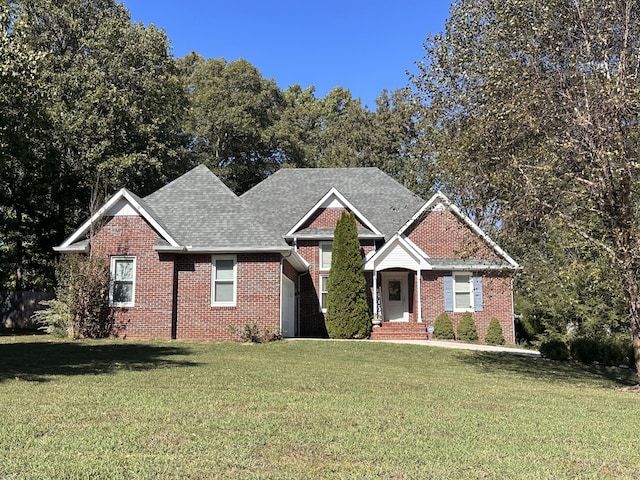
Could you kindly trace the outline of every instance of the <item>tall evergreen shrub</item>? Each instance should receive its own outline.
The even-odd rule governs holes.
[[[328,281],[327,310],[325,318],[326,327],[330,338],[368,338],[371,328],[370,313],[366,295],[366,286],[355,217],[352,213],[343,212],[336,225],[333,244],[331,268]]]
[[[478,341],[478,335],[476,326],[472,316],[471,312],[465,312],[462,316],[461,320],[458,326],[456,338],[459,340],[467,342],[474,342]]]
[[[434,325],[434,330],[433,334],[434,338],[438,339],[447,340],[455,340],[455,335],[453,325],[451,320],[449,316],[445,311],[436,318]]]
[[[487,332],[485,338],[485,343],[492,345],[503,345],[505,342],[503,334],[502,328],[497,318],[492,318],[489,324]]]

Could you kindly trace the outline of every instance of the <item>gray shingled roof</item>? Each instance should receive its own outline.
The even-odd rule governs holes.
[[[388,239],[424,205],[425,201],[407,189],[377,168],[339,168],[281,169],[271,176],[239,197],[254,209],[264,221],[275,228],[281,235],[286,234],[333,186]]]
[[[182,246],[188,246],[194,249],[259,248],[288,248],[282,237],[270,228],[221,181],[205,165],[200,165],[145,198],[143,204],[150,209],[149,213],[160,220],[170,235]]]

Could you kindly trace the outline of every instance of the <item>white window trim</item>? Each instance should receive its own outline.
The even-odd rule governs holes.
[[[474,301],[475,296],[474,293],[474,285],[473,280],[474,276],[472,272],[453,272],[453,284],[452,288],[453,292],[453,300],[454,312],[474,312],[475,308]],[[457,307],[456,284],[457,286],[456,276],[468,275],[469,279],[468,283],[469,289],[468,291],[470,296],[470,307]]]
[[[212,267],[211,274],[211,306],[236,306],[237,292],[237,255],[212,255],[211,260]],[[215,299],[216,273],[216,262],[219,260],[233,260],[233,277],[232,281],[233,293],[233,300],[229,302],[216,302]]]
[[[331,241],[322,241],[320,242],[319,243],[319,259],[318,266],[319,270],[324,271],[329,271],[331,266],[332,265],[327,266],[323,265],[323,253],[326,247],[327,246],[331,246],[331,252],[333,252],[333,242]]]
[[[318,298],[319,302],[320,310],[325,313],[327,312],[327,307],[322,305],[322,296],[323,292],[325,292],[322,288],[322,279],[326,277],[327,279],[327,288],[326,292],[328,295],[328,280],[329,274],[327,273],[323,273],[319,274],[319,279]]]
[[[136,262],[136,256],[112,256],[110,259],[110,274],[109,303],[110,307],[131,307],[135,306],[136,277],[137,273]],[[127,302],[114,302],[113,297],[115,282],[116,262],[125,260],[133,260],[133,271],[132,292],[131,301]]]

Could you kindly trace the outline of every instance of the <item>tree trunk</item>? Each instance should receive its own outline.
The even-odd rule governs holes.
[[[627,272],[622,272],[624,280],[623,283],[624,294],[630,323],[633,346],[634,360],[639,381],[640,383],[640,291],[638,285],[640,278],[640,267],[633,265],[626,267]]]

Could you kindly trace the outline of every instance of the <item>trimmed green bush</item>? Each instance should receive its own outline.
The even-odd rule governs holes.
[[[570,354],[573,359],[582,363],[589,364],[597,361],[598,362],[607,365],[633,365],[632,346],[631,338],[626,336],[618,335],[618,336],[598,338],[588,337],[576,337],[570,340],[569,345]]]
[[[466,342],[477,342],[479,337],[478,336],[477,329],[471,312],[465,312],[462,316],[460,323],[459,323],[456,336],[458,340]]]
[[[569,359],[569,350],[566,343],[562,340],[558,338],[548,338],[543,340],[539,347],[539,351],[543,357],[553,360],[565,361]]]
[[[449,340],[455,340],[455,335],[453,325],[451,320],[449,316],[445,311],[436,318],[434,325],[434,330],[433,334],[434,338],[438,339]]]
[[[360,245],[354,213],[343,212],[337,222],[334,234],[331,268],[328,282],[327,305],[327,312],[325,318],[325,324],[330,338],[366,338],[370,335],[371,324],[369,307],[366,294],[366,280],[364,275]]]
[[[492,345],[504,345],[505,341],[502,328],[497,318],[492,318],[489,324],[487,332],[485,338],[485,343]]]

